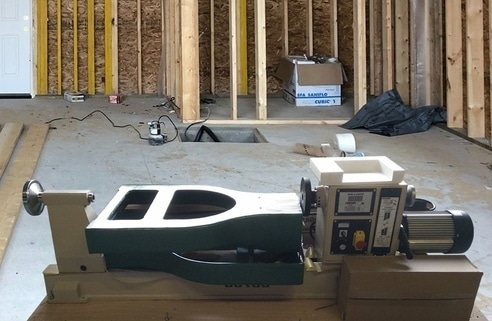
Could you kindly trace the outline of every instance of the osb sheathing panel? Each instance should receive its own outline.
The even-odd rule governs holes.
[[[138,92],[137,4],[135,0],[118,0],[118,71],[120,92],[129,94]],[[161,0],[142,0],[141,10],[142,64],[142,85],[143,93],[156,93],[159,65],[161,53]],[[215,15],[214,19],[215,33],[215,93],[220,94],[228,94],[229,88],[229,0],[215,0]],[[280,0],[266,0],[267,64],[268,93],[281,91],[281,84],[273,75],[277,65],[282,56],[282,8]],[[74,89],[73,74],[74,70],[73,51],[74,36],[73,31],[73,0],[62,0],[62,91]],[[210,92],[211,69],[210,64],[210,41],[211,37],[210,18],[210,0],[199,0],[200,86],[202,93]],[[344,65],[350,80],[353,68],[352,1],[338,1],[339,59]],[[289,0],[289,54],[300,55],[306,53],[306,13],[305,0]],[[313,0],[313,25],[314,53],[330,55],[330,0]],[[104,93],[104,0],[95,0],[96,82],[96,93]],[[86,1],[78,0],[78,54],[79,90],[87,91],[87,22]],[[49,0],[49,93],[57,93],[57,83],[56,0]],[[254,4],[253,0],[248,0],[248,17],[247,21],[248,37],[248,86],[250,94],[255,92],[255,67]],[[350,90],[353,84],[349,83],[344,85],[344,90]]]
[[[137,77],[137,56],[138,52],[137,41],[137,6],[136,1],[122,1],[118,0],[118,42],[119,88],[120,92],[126,93],[131,92],[137,92],[137,86],[138,82]]]

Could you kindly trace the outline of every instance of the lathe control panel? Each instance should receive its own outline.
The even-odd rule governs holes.
[[[398,247],[398,235],[405,203],[407,185],[403,181],[403,169],[385,157],[367,157],[363,158],[334,158],[312,159],[311,166],[320,181],[320,185],[316,187],[317,204],[315,249],[319,260],[327,263],[340,262],[343,255],[384,255],[396,252]]]

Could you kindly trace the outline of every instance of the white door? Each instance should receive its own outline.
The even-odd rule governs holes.
[[[31,27],[32,23],[31,14],[31,0],[0,0],[0,95],[30,95],[32,91],[31,35],[32,34]]]

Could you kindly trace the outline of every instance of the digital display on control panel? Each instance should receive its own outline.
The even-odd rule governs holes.
[[[337,191],[335,210],[335,215],[372,215],[373,213],[374,200],[376,191],[373,189],[341,189]]]

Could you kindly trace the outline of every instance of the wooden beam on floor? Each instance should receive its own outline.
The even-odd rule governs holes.
[[[17,143],[22,132],[23,128],[23,123],[6,123],[0,132],[0,178],[1,178],[8,164]]]
[[[259,120],[249,119],[231,120],[209,119],[206,124],[221,125],[339,125],[343,124],[350,119],[329,119],[325,120],[321,119],[318,120],[314,119],[310,120],[298,119],[275,119]]]
[[[21,193],[24,183],[32,177],[45,142],[49,128],[49,124],[37,124],[30,125],[24,137],[20,140],[20,144],[17,148],[14,159],[12,159],[0,186],[0,264],[1,264],[20,210],[22,202]]]
[[[446,73],[447,77],[446,82],[446,90],[447,126],[451,128],[457,128],[461,129],[464,127],[463,114],[463,56],[462,35],[461,0],[447,0],[445,4],[446,20],[445,18],[446,27]]]

